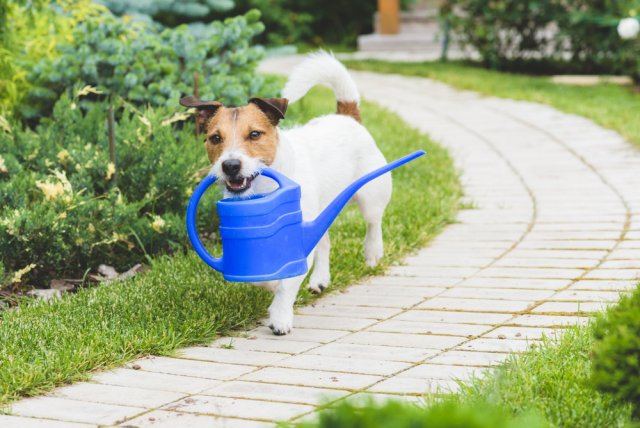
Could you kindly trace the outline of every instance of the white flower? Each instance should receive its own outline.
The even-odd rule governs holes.
[[[0,158],[0,173],[6,174],[7,172],[8,174],[8,170],[6,166],[5,160],[1,155]]]
[[[159,216],[155,215],[153,217],[153,221],[151,224],[152,229],[157,232],[160,233],[165,225],[165,221]]]
[[[636,18],[631,17],[620,20],[617,29],[619,35],[622,39],[627,40],[637,37],[640,32],[640,21]]]

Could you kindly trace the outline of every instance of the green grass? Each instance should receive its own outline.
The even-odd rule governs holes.
[[[513,356],[503,365],[470,383],[462,388],[459,401],[467,405],[479,405],[486,403],[502,407],[514,414],[537,412],[543,415],[550,425],[556,427],[620,427],[630,420],[630,406],[618,404],[612,396],[597,391],[591,384],[591,365],[590,356],[593,343],[592,325],[570,328],[557,339],[546,339],[540,348],[532,350],[518,356]]]
[[[444,396],[426,396],[424,406],[395,403],[363,403],[356,400],[331,406],[321,413],[318,422],[302,425],[306,428],[316,427],[347,428],[357,427],[361,428],[391,426],[399,428],[438,427],[456,428],[471,427],[481,428],[498,427],[528,428],[557,427],[577,428],[606,427],[631,427],[631,406],[617,402],[614,396],[597,391],[592,385],[590,356],[593,343],[593,326],[571,327],[559,339],[545,339],[540,347],[512,357],[500,366],[462,384],[460,394]]]
[[[247,285],[227,283],[190,252],[185,255],[157,258],[149,272],[126,281],[84,290],[51,303],[32,301],[23,303],[18,309],[0,312],[0,405],[21,397],[41,393],[58,385],[87,378],[90,372],[119,365],[136,357],[149,354],[170,355],[178,347],[205,342],[238,329],[250,327],[264,314],[271,298],[267,292]],[[460,189],[451,159],[444,150],[384,109],[365,102],[363,106],[363,118],[388,159],[399,157],[419,148],[428,150],[427,156],[394,172],[394,194],[385,216],[384,227],[387,255],[379,268],[366,268],[362,251],[365,224],[354,207],[347,207],[331,230],[333,289],[338,289],[364,276],[380,272],[393,261],[410,251],[423,245],[451,220],[459,202]],[[292,107],[286,123],[300,122],[334,110],[336,102],[327,90],[317,90]],[[305,302],[312,298],[304,291],[298,302]]]
[[[555,107],[562,111],[584,116],[605,127],[615,130],[632,143],[640,146],[640,94],[633,88],[610,84],[600,84],[588,87],[554,84],[549,77],[530,76],[493,71],[457,62],[449,63],[430,62],[426,63],[393,63],[381,61],[369,60],[365,61],[344,61],[352,69],[426,77],[441,81],[456,88],[475,91],[485,95],[544,103]]]

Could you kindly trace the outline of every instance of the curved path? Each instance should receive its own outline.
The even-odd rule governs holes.
[[[540,337],[568,324],[584,322],[588,314],[618,300],[619,292],[632,288],[640,270],[640,153],[616,134],[580,117],[564,114],[544,105],[481,97],[425,79],[354,72],[364,97],[384,105],[450,149],[460,167],[468,201],[474,208],[460,212],[459,223],[449,226],[429,247],[406,259],[406,264],[389,269],[388,276],[374,278],[299,310],[294,333],[276,338],[264,327],[248,332],[245,337],[219,340],[208,347],[185,348],[178,358],[149,358],[95,377],[93,382],[62,388],[46,397],[24,400],[13,405],[13,416],[0,417],[1,427],[65,427],[100,425],[193,427],[248,427],[273,426],[273,421],[308,419],[322,400],[374,394],[416,400],[424,393],[455,388],[454,378],[464,378],[534,344]],[[287,60],[271,60],[264,67],[270,71],[290,70]]]

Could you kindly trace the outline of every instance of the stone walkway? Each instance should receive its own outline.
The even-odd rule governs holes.
[[[564,325],[585,322],[588,314],[616,301],[620,291],[631,289],[640,271],[640,153],[619,136],[580,117],[568,115],[542,105],[481,97],[424,79],[356,73],[357,81],[364,96],[385,106],[450,149],[460,167],[467,198],[473,209],[466,210],[427,248],[406,259],[406,264],[390,269],[387,276],[375,278],[298,310],[294,333],[283,337],[273,336],[265,326],[254,330],[244,337],[220,339],[209,346],[181,350],[179,358],[144,358],[123,368],[95,376],[92,382],[61,388],[47,396],[20,401],[12,407],[13,416],[0,416],[1,427],[82,427],[98,425],[184,427],[274,427],[273,422],[309,418],[322,400],[369,395],[418,400],[421,394],[456,388],[455,378],[463,379],[522,350]],[[266,64],[272,70],[290,69],[280,60]],[[402,191],[402,183],[395,183],[395,191]]]

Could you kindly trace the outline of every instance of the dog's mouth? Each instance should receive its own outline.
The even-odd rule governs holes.
[[[258,174],[257,173],[247,177],[239,177],[229,178],[225,179],[225,183],[226,189],[230,192],[235,194],[239,194],[244,192],[250,188],[252,184],[252,181],[256,178]]]

